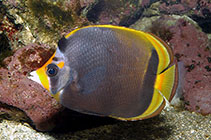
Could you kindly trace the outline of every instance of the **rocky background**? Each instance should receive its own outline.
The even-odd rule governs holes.
[[[47,91],[38,84],[28,79],[27,80],[28,73],[42,66],[48,59],[54,51],[60,38],[76,28],[88,25],[103,24],[110,24],[124,26],[144,31],[153,33],[163,39],[168,45],[172,47],[176,58],[180,62],[186,67],[181,70],[181,89],[183,106],[176,109],[178,111],[172,111],[172,113],[180,113],[187,110],[198,113],[197,120],[200,114],[209,116],[200,116],[207,120],[209,125],[211,122],[210,116],[211,112],[211,0],[53,0],[0,0],[0,117],[8,120],[12,120],[31,124],[28,126],[40,131],[48,131],[52,130],[57,131],[68,127],[68,131],[79,131],[76,136],[83,137],[93,134],[93,128],[100,132],[108,133],[117,126],[119,122],[111,119],[85,115],[65,109],[52,98]],[[136,129],[143,129],[152,122],[161,121],[160,118],[154,118],[139,123],[144,126]],[[134,127],[133,132],[137,126],[132,124],[120,123],[120,128],[126,129],[129,127]],[[169,133],[165,130],[159,131],[166,134],[155,135],[154,138],[161,138]],[[135,139],[132,132],[124,139]],[[207,139],[211,137],[208,133],[201,137]],[[107,126],[109,124],[110,129],[102,128],[97,129],[100,126]],[[79,132],[85,129],[90,129],[90,134],[89,131]],[[202,129],[210,130],[206,126]],[[157,127],[153,125],[150,129]],[[120,131],[116,138],[122,133]],[[174,116],[170,112],[170,116]],[[145,137],[147,132],[144,132]]]

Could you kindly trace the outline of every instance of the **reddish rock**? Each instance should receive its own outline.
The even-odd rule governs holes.
[[[6,63],[9,63],[7,68],[0,68],[0,102],[8,105],[16,107],[24,111],[28,117],[32,120],[34,125],[35,125],[36,129],[44,131],[50,130],[55,126],[55,122],[53,120],[54,116],[60,112],[63,108],[55,99],[51,97],[47,91],[40,85],[32,81],[27,78],[27,73],[39,67],[45,63],[49,58],[52,54],[52,50],[51,52],[49,48],[50,47],[33,44],[20,49],[12,56],[8,59]]]
[[[155,1],[157,0],[142,0],[141,4],[143,7],[147,7],[148,6]]]
[[[5,16],[0,18],[2,19],[0,21],[3,20],[0,24],[0,32],[4,32],[4,34],[6,34],[8,39],[10,40],[11,45],[13,45],[15,41],[18,41],[18,34],[21,30],[22,29],[22,25],[18,24],[15,24],[12,19],[8,18],[8,16],[3,15]]]
[[[210,58],[211,54],[211,51],[207,49],[208,41],[207,35],[204,33],[198,30],[197,28],[186,21],[181,19],[182,20],[178,20],[175,26],[170,29],[173,33],[173,38],[169,41],[174,50],[175,55],[177,56],[180,61],[184,62],[187,72],[185,77],[184,88],[183,93],[184,91],[184,97],[186,102],[186,106],[189,110],[198,112],[204,114],[211,114],[211,86],[208,84],[211,83],[211,72],[208,67],[211,67],[211,63],[207,61],[209,56]]]
[[[204,16],[203,15],[202,11],[205,7],[206,8],[210,9],[209,8],[211,4],[208,0],[181,0],[180,2],[173,0],[168,0],[164,2],[160,5],[160,8],[159,6],[161,12],[163,12],[171,14],[177,14],[186,13],[189,15],[192,15],[194,13],[196,15]],[[190,11],[194,11],[193,12],[192,14]],[[189,12],[190,12],[189,14],[188,12]]]
[[[211,114],[211,86],[208,84],[211,83],[211,59],[210,61],[211,51],[207,48],[208,44],[208,38],[206,34],[198,29],[192,24],[186,20],[182,19],[177,20],[167,16],[159,19],[153,24],[154,26],[150,30],[159,36],[170,44],[174,51],[175,56],[178,61],[183,61],[186,71],[187,71],[184,78],[183,92],[185,103],[185,107],[191,111],[198,112],[204,114]],[[176,22],[174,26],[170,26],[166,24],[169,19]]]
[[[19,120],[23,120],[28,122],[35,126],[36,129],[40,131],[49,131],[55,129],[61,132],[68,131],[60,128],[67,127],[74,131],[84,129],[102,124],[105,124],[109,120],[104,121],[98,117],[81,114],[77,112],[66,109],[59,104],[42,86],[35,82],[27,78],[28,73],[33,70],[38,68],[44,64],[49,58],[53,52],[48,46],[35,44],[32,44],[20,49],[12,56],[5,59],[4,62],[8,67],[6,68],[0,67],[0,113],[9,114],[12,119]],[[17,111],[22,110],[23,112]]]
[[[8,64],[8,68],[10,71],[17,72],[21,73],[26,75],[27,73],[40,67],[50,58],[54,51],[53,49],[50,49],[50,47],[43,45],[33,44],[31,44],[27,46],[16,51],[16,52],[10,59],[11,62]]]
[[[52,54],[52,52],[48,46],[33,44],[20,49],[12,56],[5,59],[4,62],[7,68],[0,68],[0,101],[1,103],[16,107],[25,112],[27,116],[31,119],[36,128],[36,129],[44,131],[51,130],[55,125],[59,123],[62,118],[63,123],[67,123],[63,118],[70,119],[71,114],[62,114],[67,117],[61,117],[63,107],[53,99],[43,87],[27,78],[27,74],[31,71],[36,69],[44,64]],[[174,26],[167,26],[164,21],[173,19],[169,17],[165,17],[164,19],[159,19],[157,23],[162,23],[158,26],[156,25],[154,29],[158,31],[158,35],[166,41],[170,43],[174,50],[175,55],[179,61],[183,61],[187,71],[185,78],[183,91],[187,109],[204,114],[211,114],[211,88],[208,83],[211,83],[211,68],[210,64],[211,59],[211,55],[210,51],[206,49],[208,41],[206,34],[200,31],[194,26],[188,22],[182,19],[178,20]],[[87,18],[91,21],[98,24],[104,24],[129,25],[141,16],[143,9],[157,0],[144,0],[140,3],[133,1],[112,1],[104,0],[102,1],[88,0],[72,1],[66,1],[58,7],[52,4],[36,1],[31,2],[31,9],[36,18],[43,19],[44,24],[52,30],[55,22],[57,27],[60,32],[64,31],[60,27],[64,23],[70,25],[84,25],[84,23],[88,23],[85,18],[79,18],[81,10],[90,7],[87,14]],[[199,1],[197,4],[197,1],[183,0],[179,2],[176,0],[168,0],[160,6],[160,11],[168,13],[184,13],[197,8],[195,7],[200,6],[201,15],[194,11],[195,13],[202,17],[202,16],[209,20],[210,4],[205,0]],[[6,34],[11,42],[16,40],[16,34],[19,29],[11,24],[1,24],[0,30],[7,30]],[[48,14],[48,12],[53,10],[55,7],[62,13],[68,14],[70,18],[64,18],[61,23],[61,16]],[[44,4],[52,9],[44,8],[40,8],[44,10],[38,13],[36,7],[33,12],[34,6],[39,5],[38,6]],[[10,111],[0,104],[0,111],[8,112]],[[43,11],[45,12],[45,17],[43,18]],[[81,22],[81,24],[78,24],[77,20]],[[71,19],[71,22],[70,22],[66,19]],[[44,19],[48,16],[47,20]]]
[[[128,26],[135,22],[141,15],[145,7],[151,4],[154,1],[145,0],[141,2],[137,1],[130,0],[128,1],[114,1],[104,0],[102,1],[97,1],[89,11],[88,10],[87,16],[88,20],[98,24],[108,24],[121,25]]]
[[[197,5],[199,0],[181,0],[181,4],[182,4],[187,7],[193,9],[191,8],[196,8]]]
[[[82,8],[90,6],[90,5],[95,3],[95,0],[80,0],[80,4]]]
[[[184,13],[188,11],[182,4],[178,4],[168,5],[168,7],[166,3],[162,3],[159,8],[160,8],[161,13],[162,12],[165,12],[169,14],[173,14]]]

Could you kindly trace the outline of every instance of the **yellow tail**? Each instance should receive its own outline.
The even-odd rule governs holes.
[[[163,96],[170,102],[174,95],[176,90],[178,78],[177,76],[178,76],[177,68],[177,64],[174,65],[170,67],[166,70],[157,76],[156,82],[155,85],[155,89],[157,89],[160,93]]]

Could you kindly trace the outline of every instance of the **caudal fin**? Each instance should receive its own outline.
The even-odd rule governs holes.
[[[175,64],[173,65],[157,76],[156,83],[155,82],[155,87],[159,92],[166,100],[170,102],[174,96],[176,92],[176,90],[178,83],[178,77],[177,64]]]
[[[171,101],[171,105],[178,107],[182,107],[184,103],[185,102],[181,101],[182,96],[182,92],[184,84],[185,79],[184,79],[186,72],[184,65],[184,63],[182,62],[178,62],[178,84],[175,95],[174,96],[172,100]]]

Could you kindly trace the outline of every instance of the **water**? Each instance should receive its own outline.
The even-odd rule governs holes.
[[[184,77],[183,101],[183,105],[178,108],[169,107],[162,111],[160,115],[150,119],[136,122],[109,121],[105,119],[108,123],[101,123],[102,120],[92,125],[93,119],[82,120],[83,124],[78,120],[79,126],[83,129],[72,130],[73,126],[78,125],[73,123],[58,129],[67,129],[64,134],[60,131],[46,133],[38,132],[30,125],[31,121],[16,119],[15,120],[1,119],[0,139],[35,139],[39,136],[39,139],[126,139],[134,140],[141,139],[176,139],[196,139],[211,139],[210,131],[211,116],[206,114],[211,114],[211,89],[210,84],[211,75],[209,70],[211,67],[210,63],[211,51],[211,0],[205,0],[146,0],[101,0],[97,1],[91,0],[56,0],[52,1],[48,0],[2,0],[0,3],[0,38],[1,42],[0,45],[0,83],[8,82],[1,74],[2,70],[9,70],[7,66],[11,60],[2,61],[6,58],[11,55],[17,50],[26,46],[31,43],[42,44],[48,45],[52,48],[56,46],[59,39],[71,31],[75,28],[95,24],[111,24],[124,26],[152,33],[158,36],[166,42],[173,49],[176,59],[183,62],[186,67],[187,73]],[[13,94],[5,92],[10,90],[0,84],[0,97],[8,97],[6,101],[0,98],[0,102],[12,105],[23,110],[30,104],[28,103],[23,106],[17,103],[23,100],[17,96],[8,96]],[[10,109],[4,109],[0,106],[1,113],[8,113]],[[87,120],[90,127],[81,127],[86,124]],[[8,84],[8,88],[18,88],[11,85]],[[17,64],[21,68],[25,68],[23,65]],[[33,59],[30,56],[27,60]],[[188,68],[194,65],[193,69]],[[34,106],[38,106],[35,101]]]

